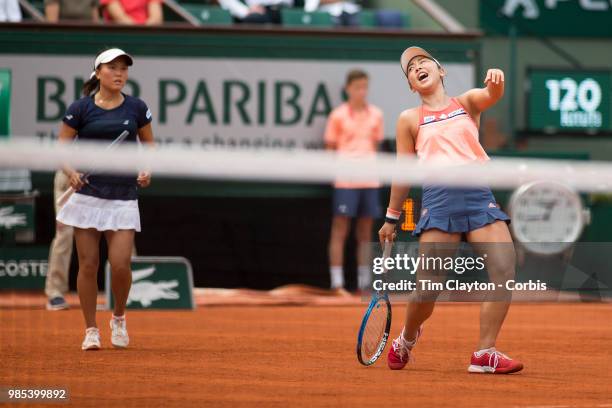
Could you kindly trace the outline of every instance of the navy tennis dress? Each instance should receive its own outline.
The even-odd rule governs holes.
[[[103,174],[95,172],[88,177],[88,182],[77,192],[72,195],[58,214],[57,219],[64,224],[82,228],[94,228],[101,231],[110,230],[133,229],[140,232],[140,221],[137,198],[137,175],[121,175]],[[96,105],[92,96],[79,99],[69,107],[63,119],[66,124],[77,131],[78,140],[97,141],[110,145],[121,133],[127,130],[129,134],[122,143],[136,143],[139,129],[151,122],[152,118],[150,111],[144,102],[138,98],[123,94],[125,100],[118,107],[107,110]]]
[[[510,217],[499,208],[489,187],[474,187],[464,188],[433,185],[424,185],[423,190],[421,213],[413,235],[418,236],[425,230],[436,229],[451,233],[466,233],[500,220],[510,223]],[[474,121],[457,100],[453,97],[448,107],[440,111],[430,111],[421,106],[419,129],[415,149],[420,160],[457,165],[476,162],[483,163],[490,159],[478,141],[478,129]]]

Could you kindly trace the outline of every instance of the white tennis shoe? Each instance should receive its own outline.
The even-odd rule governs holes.
[[[82,350],[99,350],[101,347],[99,330],[95,327],[91,327],[86,329],[86,333],[85,338],[82,344]]]
[[[112,331],[111,338],[111,342],[114,347],[119,348],[126,348],[129,343],[129,338],[126,326],[126,322],[125,317],[118,319],[113,316],[110,321],[110,326]]]

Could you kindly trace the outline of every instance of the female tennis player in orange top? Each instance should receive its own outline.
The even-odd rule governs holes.
[[[420,160],[459,164],[485,162],[489,159],[479,142],[478,133],[480,114],[498,101],[504,94],[504,73],[498,69],[489,69],[484,82],[487,87],[472,89],[455,98],[447,95],[444,85],[445,70],[436,59],[421,47],[410,47],[403,52],[400,61],[411,90],[419,94],[423,105],[403,111],[398,118],[396,139],[398,155],[416,155]],[[441,243],[448,248],[459,243],[463,233],[469,242],[479,245],[495,243],[487,246],[486,266],[491,282],[501,283],[513,278],[515,256],[508,227],[509,217],[500,210],[489,188],[453,188],[426,184],[423,188],[421,217],[414,232],[419,238],[420,251],[426,255],[439,254]],[[520,371],[523,365],[495,349],[496,341],[510,304],[509,293],[497,301],[482,302],[479,344],[472,355],[468,371],[479,373],[510,373]],[[409,362],[411,352],[422,330],[422,325],[432,314],[438,293],[417,291],[416,296],[408,304],[405,326],[399,337],[394,340],[388,354],[388,364],[391,369],[401,369]],[[393,184],[385,223],[378,233],[381,243],[393,241],[400,210],[409,190],[409,186]],[[417,271],[417,276],[425,271]]]

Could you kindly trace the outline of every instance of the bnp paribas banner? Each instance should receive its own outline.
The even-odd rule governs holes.
[[[215,58],[138,57],[130,71],[130,81],[125,92],[141,97],[149,106],[154,116],[154,133],[159,142],[195,144],[206,146],[225,146],[291,148],[315,148],[321,146],[326,119],[331,109],[342,102],[342,90],[346,73],[353,68],[363,68],[370,76],[370,101],[382,109],[385,116],[385,135],[390,138],[394,137],[395,122],[400,112],[419,103],[416,95],[410,91],[399,66],[399,62],[347,61],[280,60]],[[65,108],[79,96],[81,85],[91,72],[92,58],[79,56],[1,55],[0,67],[9,68],[12,73],[11,119],[13,136],[26,136],[55,137]],[[473,63],[442,63],[449,73],[446,82],[449,94],[458,94],[474,86],[476,80]]]

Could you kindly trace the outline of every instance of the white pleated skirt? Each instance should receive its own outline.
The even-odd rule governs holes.
[[[138,200],[115,200],[103,199],[74,192],[58,213],[56,219],[63,224],[79,228],[86,229],[93,228],[99,231],[133,230],[140,232],[141,230]]]

